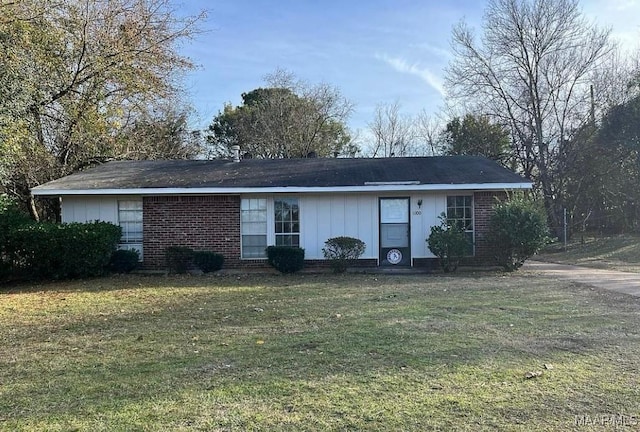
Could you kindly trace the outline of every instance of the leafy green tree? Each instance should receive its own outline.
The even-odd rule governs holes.
[[[599,124],[591,124],[577,132],[567,145],[570,150],[564,155],[566,159],[564,181],[566,198],[574,226],[579,229],[612,232],[621,232],[638,231],[640,227],[640,157],[640,95],[614,106],[606,112]]]
[[[509,136],[509,131],[500,125],[491,122],[487,116],[478,116],[467,114],[462,118],[456,117],[447,123],[445,130],[443,131],[444,153],[450,155],[463,155],[484,156],[491,159],[505,163],[509,157],[510,141]]]
[[[0,5],[0,156],[0,183],[6,192],[20,201],[37,219],[39,211],[30,199],[29,189],[41,183],[75,171],[94,160],[123,157],[116,144],[119,133],[163,102],[178,103],[180,74],[192,67],[191,61],[178,53],[176,44],[193,36],[200,16],[180,18],[175,15],[170,0],[118,0],[103,2],[88,0],[18,0]]]
[[[242,104],[238,106],[226,105],[213,120],[208,129],[207,141],[212,148],[214,154],[227,156],[230,146],[239,145],[242,151],[258,158],[288,158],[305,157],[312,152],[321,157],[349,154],[353,155],[358,150],[352,143],[345,122],[351,111],[351,104],[342,96],[338,90],[325,84],[313,86],[293,81],[293,77],[283,72],[276,72],[276,75],[269,78],[271,87],[258,88],[242,95]]]
[[[612,107],[606,114],[603,119],[599,132],[599,140],[605,142],[626,147],[630,150],[636,152],[640,151],[640,96],[636,96],[628,101]]]

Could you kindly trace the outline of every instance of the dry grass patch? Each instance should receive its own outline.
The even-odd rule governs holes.
[[[573,284],[536,279],[529,273],[512,275],[472,274],[449,277],[352,275],[233,277],[122,277],[18,287],[0,293],[0,336],[4,342],[0,358],[0,429],[5,430],[499,430],[576,430],[576,416],[618,414],[638,417],[640,410],[637,370],[640,365],[640,307],[634,299]],[[525,379],[526,372],[543,372],[540,377]]]

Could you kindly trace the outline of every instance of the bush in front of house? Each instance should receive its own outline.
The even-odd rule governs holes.
[[[120,273],[129,273],[134,270],[138,267],[139,263],[140,256],[137,250],[131,249],[127,250],[123,249],[119,249],[114,252],[113,253],[110,260],[109,267],[113,272]]]
[[[33,223],[16,228],[10,233],[7,248],[7,253],[14,270],[23,275],[29,277],[53,279],[60,279],[90,277],[103,275],[110,261],[112,254],[116,249],[121,236],[121,227],[105,222],[56,224],[52,223]]]
[[[431,227],[430,234],[427,240],[429,249],[432,253],[438,257],[441,268],[446,273],[453,272],[457,270],[460,261],[465,255],[469,247],[469,242],[464,230],[447,220],[446,216],[443,212],[439,217],[440,221],[440,225]]]
[[[268,263],[282,273],[294,273],[300,270],[304,267],[304,256],[305,254],[304,249],[298,247],[284,246],[268,246],[266,249]]]
[[[33,223],[32,219],[25,213],[20,210],[13,200],[9,199],[6,195],[0,193],[0,280],[11,277],[13,264],[8,251],[12,249],[11,244],[11,237],[13,232],[20,227]]]
[[[192,264],[194,252],[191,248],[183,246],[170,246],[165,249],[165,258],[169,273],[182,274],[186,273],[190,268]]]
[[[507,271],[514,271],[521,267],[525,261],[539,251],[546,243],[548,236],[548,229],[544,207],[531,198],[522,193],[511,194],[508,200],[494,205],[489,224],[489,240],[495,249],[495,256],[497,263]]]
[[[195,251],[193,257],[193,261],[196,266],[204,273],[208,273],[217,271],[221,269],[223,265],[224,261],[224,256],[221,254],[209,251]]]
[[[366,246],[364,242],[359,239],[346,236],[340,236],[338,237],[331,238],[325,241],[325,246],[322,250],[325,259],[330,260],[331,266],[335,273],[344,273],[350,265],[351,265],[364,253]]]

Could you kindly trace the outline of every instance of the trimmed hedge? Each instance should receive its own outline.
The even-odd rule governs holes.
[[[325,241],[325,246],[322,250],[325,259],[331,260],[331,266],[335,273],[343,273],[347,270],[348,266],[352,264],[364,253],[366,246],[364,242],[359,239],[345,236],[341,236],[339,237],[331,238]]]
[[[268,263],[282,273],[294,273],[300,270],[304,267],[304,258],[305,254],[304,249],[298,247],[284,246],[268,246],[266,249]]]
[[[209,251],[196,251],[193,255],[193,260],[195,265],[204,273],[214,272],[219,270],[222,268],[224,261],[224,256],[221,254]]]
[[[191,248],[182,246],[170,246],[165,249],[165,255],[166,263],[170,273],[183,274],[189,270],[192,264],[194,252]]]
[[[122,249],[114,251],[112,255],[110,261],[109,268],[113,271],[117,273],[129,273],[137,268],[139,264],[139,260],[140,256],[137,250],[131,249],[129,250]]]
[[[56,279],[91,277],[103,275],[113,253],[116,249],[121,236],[121,227],[105,222],[93,222],[91,223],[71,223],[67,224],[37,223],[22,226],[9,233],[5,251],[9,260],[15,270],[30,277]]]

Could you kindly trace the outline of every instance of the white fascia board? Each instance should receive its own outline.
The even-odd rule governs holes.
[[[250,187],[228,188],[205,187],[201,188],[142,188],[120,189],[77,189],[73,190],[57,189],[43,189],[35,188],[31,191],[33,195],[38,196],[92,195],[191,195],[218,194],[230,195],[247,194],[274,193],[322,193],[377,192],[438,191],[474,190],[483,191],[496,191],[526,189],[532,189],[532,182],[524,182],[520,183],[451,184],[390,185],[341,186],[337,187]]]

